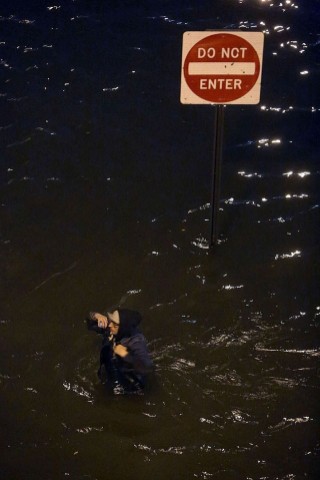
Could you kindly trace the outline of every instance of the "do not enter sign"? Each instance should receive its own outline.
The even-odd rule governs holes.
[[[264,36],[262,32],[234,32],[220,31],[218,32],[185,32],[183,38],[181,85],[181,103],[190,104],[255,104],[260,102],[261,73]]]

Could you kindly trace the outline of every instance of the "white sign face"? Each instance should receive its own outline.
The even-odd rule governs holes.
[[[257,104],[260,100],[261,81],[264,35],[262,32],[224,31],[206,31],[204,32],[185,32],[183,38],[181,80],[181,94],[180,99],[182,104]]]

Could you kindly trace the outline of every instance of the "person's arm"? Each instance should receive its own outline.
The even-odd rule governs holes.
[[[123,358],[127,357],[128,353],[129,353],[127,348],[124,346],[120,344],[118,344],[114,346],[114,353]]]
[[[98,327],[103,328],[107,328],[108,326],[108,318],[105,316],[99,313],[95,312],[96,313],[92,314],[93,319],[97,321]]]
[[[138,373],[144,374],[151,370],[152,366],[152,362],[150,358],[145,339],[143,335],[139,334],[130,342],[129,349],[120,344],[115,347],[115,353],[122,357],[127,363],[131,364],[134,370]]]

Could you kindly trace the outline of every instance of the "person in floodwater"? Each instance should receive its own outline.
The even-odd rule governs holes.
[[[146,374],[152,370],[152,361],[148,351],[145,337],[141,332],[138,327],[142,319],[140,313],[132,310],[119,308],[104,315],[93,311],[89,315],[88,327],[104,335],[100,356],[100,367],[98,371],[98,375],[102,382],[110,384],[112,386],[114,394],[123,394],[142,393],[145,386]]]

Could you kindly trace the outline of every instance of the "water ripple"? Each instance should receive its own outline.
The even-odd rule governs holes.
[[[269,426],[268,429],[274,432],[274,431],[278,431],[283,430],[297,424],[306,423],[314,421],[313,419],[308,416],[303,416],[305,417],[289,418],[284,417],[282,421],[277,424],[273,426]]]
[[[296,250],[288,253],[278,254],[275,255],[274,259],[277,260],[297,258],[301,257],[301,252],[300,250]]]
[[[260,345],[257,345],[255,348],[257,351],[275,353],[285,353],[294,354],[305,355],[313,357],[317,357],[320,356],[320,350],[318,349],[287,349],[267,348]]]
[[[104,431],[104,427],[89,427],[89,426],[87,427],[77,428],[76,430],[78,433],[85,434],[91,433],[93,431],[101,432]]]
[[[14,15],[9,15],[11,16],[7,17],[0,16],[0,22],[2,21],[6,22],[5,21],[17,23],[27,25],[33,25],[35,22],[35,20],[23,19],[16,18],[18,17]]]
[[[85,397],[89,403],[93,403],[93,398],[91,394],[82,387],[77,384],[72,384],[66,381],[63,382],[63,386],[67,391],[71,391],[82,397]]]

